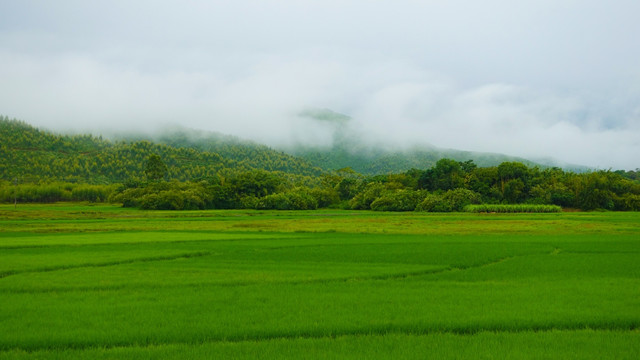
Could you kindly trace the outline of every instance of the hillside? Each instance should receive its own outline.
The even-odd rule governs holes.
[[[216,153],[225,159],[235,161],[243,167],[305,175],[316,175],[322,172],[320,168],[312,166],[310,162],[281,151],[275,150],[265,145],[216,132],[196,130],[178,126],[169,126],[159,130],[155,135],[137,134],[127,134],[119,138],[128,142],[147,141],[179,149],[193,149],[201,152]]]
[[[351,118],[327,109],[306,110],[298,115],[302,119],[315,121],[330,128],[333,134],[333,141],[331,146],[320,146],[312,147],[302,144],[283,149],[291,154],[307,160],[314,165],[328,170],[332,170],[349,167],[358,172],[367,175],[397,173],[403,172],[412,168],[423,169],[432,167],[440,159],[446,158],[462,161],[472,160],[480,167],[496,166],[503,162],[512,161],[521,162],[530,166],[559,166],[552,159],[542,162],[536,162],[521,158],[502,154],[464,151],[449,149],[442,149],[427,145],[414,146],[402,149],[382,143],[362,141],[365,137],[360,129],[349,126]],[[567,166],[572,170],[585,170],[586,168],[579,166]]]
[[[16,178],[23,182],[31,182],[59,180],[106,184],[141,177],[146,161],[150,154],[158,154],[167,165],[169,178],[179,180],[189,180],[230,174],[248,170],[259,169],[306,176],[319,175],[323,170],[311,165],[306,161],[278,152],[267,147],[238,141],[227,141],[221,138],[204,138],[194,144],[187,142],[185,134],[177,134],[172,137],[166,137],[162,143],[144,140],[111,141],[91,135],[62,135],[35,128],[27,123],[0,116],[0,179],[9,181]]]

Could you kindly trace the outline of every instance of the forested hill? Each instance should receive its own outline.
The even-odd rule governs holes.
[[[120,182],[142,177],[146,162],[150,154],[158,154],[168,167],[168,178],[182,181],[217,176],[225,176],[244,171],[258,169],[308,176],[316,176],[322,173],[321,169],[313,166],[308,162],[273,150],[266,147],[249,144],[227,142],[223,145],[207,145],[203,142],[197,146],[185,147],[180,137],[162,144],[146,140],[132,141],[111,141],[91,135],[61,135],[38,129],[24,122],[0,116],[0,179],[10,181],[17,178],[22,182],[52,181],[56,180],[95,183],[107,183]],[[216,139],[209,139],[211,143]]]
[[[407,171],[413,168],[422,169],[433,167],[438,160],[447,158],[462,161],[473,160],[477,165],[485,167],[496,166],[503,162],[512,161],[520,162],[530,166],[537,166],[541,165],[525,159],[498,154],[469,152],[465,151],[420,147],[404,150],[395,150],[383,147],[369,146],[356,147],[343,141],[335,143],[331,148],[309,148],[299,147],[291,151],[291,153],[304,159],[316,166],[331,170],[349,167],[362,174],[369,175],[398,173]]]
[[[120,137],[130,142],[141,141],[148,141],[176,148],[194,149],[199,151],[215,153],[226,159],[233,160],[250,168],[285,172],[306,175],[316,175],[322,172],[321,167],[313,167],[309,161],[288,154],[284,152],[275,150],[265,145],[233,136],[214,132],[191,129],[179,126],[173,126],[162,129],[154,135],[130,134]]]

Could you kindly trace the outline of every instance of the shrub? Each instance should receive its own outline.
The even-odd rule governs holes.
[[[123,204],[123,207],[137,207],[148,210],[191,210],[206,209],[207,202],[211,202],[211,194],[207,193],[202,184],[196,183],[161,182],[157,183],[151,183],[144,187],[128,188],[113,193],[109,199],[112,202],[119,202]]]
[[[428,194],[425,198],[421,203],[417,205],[415,209],[416,211],[431,212],[451,212],[452,208],[449,203],[445,202],[442,195],[434,194]]]
[[[265,196],[257,200],[255,208],[261,210],[312,210],[317,208],[318,204],[317,200],[303,189],[299,188],[286,193],[278,193]]]
[[[8,197],[2,201],[12,201],[14,196],[16,197],[18,202],[37,202],[48,203],[60,201],[67,201],[71,200],[71,190],[74,185],[67,183],[50,183],[48,184],[23,184],[6,191],[5,197]]]
[[[74,201],[83,201],[98,202],[107,200],[113,191],[114,186],[98,185],[78,185],[71,190],[71,199]]]
[[[458,188],[453,190],[448,191],[442,195],[434,194],[430,194],[416,207],[416,211],[437,212],[441,212],[462,211],[464,207],[470,204],[476,204],[480,203],[481,195],[468,189]]]
[[[289,205],[288,203],[287,196],[283,193],[276,193],[278,194],[273,194],[265,196],[259,199],[256,204],[255,208],[259,210],[288,210]]]
[[[358,210],[366,210],[371,209],[371,204],[379,198],[385,191],[385,187],[382,183],[374,182],[366,185],[366,187],[353,198],[349,201],[349,205],[351,209]]]
[[[524,204],[509,205],[502,204],[483,204],[479,205],[469,205],[464,208],[465,212],[480,213],[547,213],[562,212],[562,207],[555,205]]]
[[[401,190],[389,191],[382,194],[383,195],[371,203],[371,209],[375,211],[411,211],[415,210],[416,206],[421,202],[425,195],[425,191],[419,191],[400,189]]]
[[[640,195],[632,194],[627,193],[622,196],[614,197],[615,210],[630,211],[640,211]]]
[[[335,189],[325,188],[315,188],[310,190],[310,195],[315,199],[317,203],[319,208],[325,208],[335,204],[339,203],[340,201],[339,195]]]
[[[110,197],[109,196],[109,201],[113,203],[122,203],[124,207],[136,207],[140,206],[140,198],[146,194],[146,188],[129,188],[121,191],[112,193]]]
[[[189,190],[182,191],[180,195],[182,196],[183,200],[183,208],[181,209],[188,210],[201,210],[205,209],[205,201],[202,197],[202,192],[195,189],[187,189]]]
[[[248,196],[246,196],[240,199],[240,207],[244,209],[256,209],[259,200],[260,199],[252,195]]]
[[[145,195],[140,199],[140,208],[147,210],[184,210],[184,200],[182,194],[176,191],[170,190],[168,191],[162,191],[157,194],[153,193]]]
[[[312,210],[317,209],[318,203],[315,198],[305,191],[294,191],[287,194],[290,205],[292,210]]]
[[[471,204],[479,204],[481,201],[481,195],[470,190],[461,188],[458,188],[453,190],[447,191],[443,196],[443,201],[447,203],[451,207],[452,211],[463,211],[464,207]]]

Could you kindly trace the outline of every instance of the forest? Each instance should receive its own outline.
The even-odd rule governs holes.
[[[390,174],[364,175],[348,167],[340,169],[322,169],[304,160],[262,145],[221,137],[215,142],[190,142],[184,133],[178,133],[174,139],[166,137],[163,144],[143,139],[109,140],[91,135],[62,135],[35,128],[21,121],[0,116],[0,202],[11,203],[73,201],[110,202],[143,209],[259,209],[308,210],[322,208],[336,208],[357,210],[451,212],[464,210],[470,204],[509,204],[554,205],[569,209],[631,211],[640,211],[640,181],[638,171],[596,170],[578,173],[555,167],[539,167],[508,160],[496,166],[479,167],[473,160],[461,161],[446,158],[440,159],[431,167]]]

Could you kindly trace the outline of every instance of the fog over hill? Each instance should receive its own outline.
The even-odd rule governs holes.
[[[518,161],[533,166],[555,166],[574,171],[583,171],[589,169],[582,165],[564,163],[552,158],[539,159],[535,160],[503,154],[486,152],[478,152],[453,149],[439,148],[423,141],[406,139],[400,142],[374,136],[358,125],[351,117],[326,109],[306,109],[299,114],[300,121],[306,128],[311,124],[324,133],[322,137],[329,140],[323,143],[316,143],[299,140],[290,145],[281,146],[285,151],[305,159],[317,166],[327,169],[337,169],[345,167],[351,167],[355,170],[364,174],[398,173],[403,172],[412,168],[423,169],[433,166],[439,159],[448,158],[460,161],[472,160],[479,166],[495,166],[506,161]]]
[[[328,109],[306,108],[297,114],[295,121],[290,124],[291,140],[272,144],[272,150],[260,143],[225,134],[197,129],[186,128],[177,124],[160,126],[146,131],[134,132],[114,132],[109,136],[114,139],[124,139],[128,140],[147,139],[171,146],[195,148],[201,150],[210,151],[239,160],[244,156],[250,156],[252,149],[263,149],[260,151],[279,151],[299,157],[318,167],[328,170],[333,170],[349,167],[360,173],[369,175],[404,172],[410,169],[424,169],[432,167],[439,159],[448,158],[460,161],[473,160],[479,167],[495,166],[506,161],[518,161],[530,166],[553,167],[560,167],[568,170],[581,172],[590,169],[585,166],[565,163],[552,158],[545,158],[536,160],[496,153],[440,148],[418,140],[414,141],[395,142],[369,133],[349,116]],[[249,152],[237,152],[238,145],[245,147]],[[227,152],[231,145],[233,152]]]
[[[640,167],[640,49],[638,45],[640,2],[631,0],[596,1],[507,0],[467,1],[299,1],[191,1],[188,6],[179,1],[55,1],[24,0],[0,2],[0,113],[55,130],[102,133],[110,129],[121,131],[151,131],[166,123],[244,137],[278,148],[297,144],[328,145],[334,139],[327,125],[299,117],[306,107],[327,108],[349,116],[360,142],[376,147],[410,148],[416,145],[479,152],[498,153],[533,159],[553,158],[563,163],[583,164],[595,168],[634,169]]]

